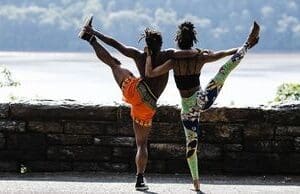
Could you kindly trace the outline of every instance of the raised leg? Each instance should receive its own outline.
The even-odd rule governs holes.
[[[205,110],[209,108],[213,103],[216,99],[220,92],[223,86],[226,79],[232,70],[240,63],[247,51],[248,50],[246,45],[245,45],[240,48],[239,49],[236,54],[235,54],[220,68],[218,73],[216,75],[208,84],[204,90],[204,91],[201,90],[197,92],[197,105],[199,106],[201,110]]]
[[[260,29],[259,25],[255,22],[254,23],[251,30],[249,35],[244,45],[238,49],[238,51],[221,67],[215,77],[211,80],[207,86],[204,91],[199,91],[197,94],[197,104],[199,108],[203,111],[209,108],[213,103],[216,99],[223,86],[226,79],[230,73],[241,61],[244,57],[248,50],[257,44],[259,39],[259,33]]]
[[[102,45],[95,40],[94,40],[90,43],[93,48],[95,52],[95,53],[99,59],[110,67],[111,69],[115,80],[119,86],[119,88],[126,77],[133,76],[133,74],[128,70],[120,67],[121,64],[119,60],[112,56],[110,54]]]
[[[134,75],[128,70],[120,67],[121,64],[119,60],[114,57],[96,40],[95,36],[91,34],[86,31],[86,27],[90,26],[91,28],[93,17],[91,16],[86,19],[86,20],[83,27],[78,36],[82,39],[85,40],[90,43],[90,44],[93,48],[98,58],[99,59],[110,67],[112,71],[115,80],[121,89],[121,85],[125,78],[129,77]]]

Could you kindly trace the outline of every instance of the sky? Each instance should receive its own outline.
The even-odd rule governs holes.
[[[85,17],[94,14],[94,27],[104,33],[112,36],[127,45],[143,48],[143,43],[137,43],[140,35],[146,27],[151,27],[161,31],[164,39],[164,48],[176,47],[174,40],[177,26],[184,21],[190,21],[194,23],[197,29],[199,42],[196,46],[201,48],[222,49],[241,45],[246,38],[253,21],[255,20],[260,24],[262,29],[260,43],[257,48],[256,52],[300,52],[300,1],[294,0],[287,0],[283,1],[273,0],[191,0],[158,0],[154,1],[138,0],[88,0],[84,1],[70,0],[0,0],[0,51],[74,51],[85,52],[90,50],[87,44],[76,38]]]

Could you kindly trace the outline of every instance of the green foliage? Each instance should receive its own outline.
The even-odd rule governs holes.
[[[296,83],[285,83],[281,85],[280,85],[277,90],[276,96],[274,100],[274,102],[279,102],[279,103],[283,102],[296,101],[300,101],[300,84]]]
[[[21,84],[17,81],[16,81],[12,78],[12,74],[6,67],[2,65],[1,67],[0,65],[0,88],[3,87],[11,87],[11,86],[15,87]]]

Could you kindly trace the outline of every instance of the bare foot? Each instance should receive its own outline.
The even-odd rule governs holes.
[[[259,40],[260,27],[256,22],[255,20],[254,22],[249,35],[248,36],[246,43],[247,45],[248,43],[248,47],[249,49],[251,48],[257,44]]]
[[[90,42],[95,39],[93,35],[92,35],[87,32],[86,31],[85,27],[87,26],[91,27],[92,26],[93,16],[88,17],[85,21],[82,29],[79,33],[78,35],[79,37],[80,38],[89,42]]]
[[[193,184],[195,189],[195,191],[200,191],[200,181],[198,178],[197,180],[193,180]]]

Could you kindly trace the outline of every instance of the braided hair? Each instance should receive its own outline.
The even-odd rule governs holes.
[[[178,29],[176,35],[175,41],[177,41],[178,47],[181,49],[189,49],[194,46],[193,45],[193,44],[198,42],[197,38],[196,37],[197,32],[196,31],[194,26],[195,25],[190,22],[186,21],[178,26]]]
[[[147,46],[154,55],[158,53],[161,49],[163,41],[162,42],[162,37],[161,33],[155,30],[148,28],[146,28],[139,41],[140,41],[145,38],[145,41]]]

